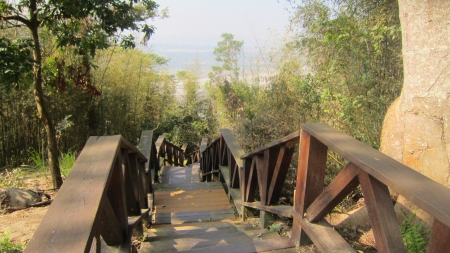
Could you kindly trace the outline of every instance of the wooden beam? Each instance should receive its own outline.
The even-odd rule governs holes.
[[[235,159],[236,162],[239,167],[239,168],[243,166],[241,158],[245,153],[242,149],[237,140],[233,135],[230,130],[226,129],[220,129],[220,132],[229,149],[230,152]]]
[[[106,244],[111,246],[114,245],[119,245],[123,243],[126,237],[126,230],[123,229],[117,218],[113,208],[108,198],[109,197],[105,197],[103,201],[103,210],[102,210],[98,226],[99,226],[99,230],[100,234],[106,243]]]
[[[443,253],[450,253],[450,228],[438,220],[434,219],[431,235],[427,250],[427,253],[432,253],[436,252]]]
[[[351,137],[350,136],[331,127],[324,123],[313,124],[313,123],[302,124],[302,129],[316,138],[333,150],[337,152],[348,160],[353,163],[396,192],[403,196],[422,209],[440,221],[448,227],[450,227],[450,201],[442,201],[442,196],[450,196],[450,189],[440,184],[399,162]]]
[[[330,213],[336,205],[337,205],[352,191],[359,185],[358,177],[359,169],[355,164],[349,163],[333,180],[326,188],[314,201],[308,208],[306,212],[306,218],[311,222],[316,222],[323,219],[326,215]]]
[[[273,174],[268,191],[268,200],[267,205],[273,205],[277,204],[283,185],[284,184],[289,167],[294,151],[295,145],[289,145],[285,144],[280,147],[276,161],[276,163]]]
[[[104,187],[114,181],[114,175],[112,175],[112,167],[117,167],[116,159],[119,155],[121,136],[101,136],[103,137],[92,136],[87,142],[76,161],[71,172],[67,177],[65,181],[30,242],[24,252],[48,252],[49,249],[56,249],[60,252],[84,252],[89,251],[95,236],[94,225],[96,220],[102,209],[102,201],[104,197],[105,191]]]
[[[326,253],[326,252],[333,253],[339,253],[356,252],[342,237],[326,220],[322,220],[316,223],[311,223],[307,220],[298,216],[296,217],[294,216],[296,221],[298,220],[303,230],[307,233],[309,237],[314,243],[321,252]]]
[[[255,193],[258,182],[256,173],[256,159],[258,159],[256,155],[255,157],[253,157],[250,167],[250,172],[248,178],[247,184],[247,189],[245,190],[246,194],[244,200],[246,202],[253,202],[255,197]]]
[[[368,212],[377,246],[377,250],[381,252],[390,252],[394,253],[401,252],[407,252],[403,242],[402,236],[399,227],[392,200],[390,196],[388,187],[364,171],[360,169],[359,179],[364,197],[364,199]]]
[[[297,178],[294,211],[298,216],[294,216],[294,224],[292,232],[292,236],[293,240],[296,245],[301,245],[309,242],[306,235],[302,230],[301,224],[301,220],[296,219],[295,217],[299,217],[303,218],[303,215],[311,203],[319,196],[323,189],[327,155],[327,146],[324,145],[318,140],[306,132],[302,130],[301,134]]]
[[[137,172],[130,167],[129,158],[128,154],[125,149],[122,149],[123,172],[124,174],[124,182],[126,198],[127,211],[129,215],[135,215],[139,212],[140,208],[136,197],[137,191],[137,187],[135,177],[136,179],[136,177],[135,173]]]

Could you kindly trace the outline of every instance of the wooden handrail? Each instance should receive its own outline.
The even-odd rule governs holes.
[[[230,180],[228,187],[235,188],[239,187],[239,172],[243,164],[240,156],[244,155],[245,153],[229,129],[220,129],[221,136],[213,141],[205,148],[206,142],[202,142],[201,149],[201,154],[200,173],[203,181],[210,181],[213,175],[219,175],[219,166],[228,166],[229,170],[226,175],[222,175]]]
[[[355,139],[325,124],[303,124],[302,129],[339,154],[387,186],[406,198],[419,207],[433,216],[448,227],[450,227],[450,189],[438,183],[418,172]],[[447,196],[447,200],[443,201],[443,196]]]
[[[98,252],[102,251],[102,240],[108,245],[118,245],[124,250],[130,251],[133,229],[142,230],[142,219],[147,217],[150,210],[147,192],[151,189],[151,182],[145,172],[145,165],[147,158],[125,139],[118,135],[116,136],[94,136],[90,137],[75,163],[72,169],[27,247],[24,252],[88,252],[93,251]]]
[[[350,192],[360,185],[372,225],[378,252],[406,252],[389,192],[389,188],[397,192],[434,217],[434,221],[427,252],[447,252],[450,247],[450,190],[434,181],[355,139],[323,123],[316,124],[309,123],[301,125],[303,129],[246,154],[242,154],[239,145],[229,130],[221,130],[221,137],[210,144],[203,154],[201,165],[205,167],[202,173],[215,172],[218,165],[226,165],[231,156],[235,161],[232,167],[239,168],[239,183],[233,186],[240,188],[242,206],[293,218],[292,240],[299,245],[306,241],[306,237],[312,240],[321,252],[355,252],[351,247],[324,219]],[[294,206],[277,206],[278,199],[295,147],[300,142]],[[348,163],[325,189],[324,183],[328,149],[333,150],[349,161]],[[261,202],[255,202],[255,192],[259,188]],[[244,160],[241,164],[237,158],[237,153]],[[230,177],[236,177],[236,170]],[[230,186],[234,183],[230,179]]]
[[[201,145],[200,144],[200,149],[190,153],[190,154],[187,155],[187,165],[195,163],[199,163],[201,159],[201,153],[207,148],[208,144],[208,139],[206,138],[202,138]]]
[[[184,166],[185,155],[184,150],[180,147],[167,141],[163,135],[160,135],[157,140],[155,144],[156,146],[158,159],[160,157],[164,159],[163,163],[165,164],[177,166]]]

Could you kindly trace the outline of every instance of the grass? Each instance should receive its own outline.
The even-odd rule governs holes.
[[[39,152],[32,148],[31,148],[27,151],[29,155],[29,159],[33,162],[35,168],[42,172],[44,172],[48,169],[47,164],[43,155],[41,157],[41,154]]]
[[[8,236],[9,231],[8,233],[8,231],[4,233],[0,232],[0,252],[3,253],[14,253],[23,251],[24,245],[18,244],[11,241],[10,240]]]
[[[68,151],[69,152],[60,155],[59,160],[60,167],[62,175],[65,177],[69,174],[75,162],[77,153],[76,152]]]

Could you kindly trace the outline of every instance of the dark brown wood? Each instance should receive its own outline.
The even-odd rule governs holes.
[[[448,227],[450,227],[450,201],[442,201],[442,196],[450,196],[450,190],[442,185],[387,156],[378,151],[343,133],[323,123],[315,124],[310,123],[302,125],[302,129],[321,141],[330,148],[334,150],[351,162],[355,163],[359,167],[364,170],[396,192],[403,196],[422,209],[439,220]]]
[[[115,163],[112,172],[110,183],[108,187],[106,196],[111,204],[114,208],[113,208],[122,230],[127,232],[127,220],[128,214],[126,201],[125,197],[126,197],[125,189],[124,178],[122,167],[122,159],[121,155],[117,155]]]
[[[333,253],[356,252],[342,237],[327,221],[323,220],[316,223],[311,223],[304,219],[298,219],[302,227],[320,251],[324,253],[326,252]]]
[[[406,252],[401,233],[398,224],[397,217],[395,213],[393,203],[389,193],[388,187],[364,171],[360,169],[359,179],[365,202],[368,212],[377,246],[377,250],[383,252]]]
[[[142,162],[138,163],[137,162],[138,178],[138,199],[140,206],[141,209],[145,209],[148,208],[148,199],[147,195],[146,182],[147,179],[145,171],[145,164]],[[150,182],[151,184],[151,180],[150,178]],[[151,172],[150,175],[151,177]]]
[[[277,204],[284,182],[285,181],[288,170],[294,151],[295,146],[293,145],[284,144],[280,148],[277,159],[276,158],[276,163],[273,174],[268,191],[268,200],[267,205],[273,205]]]
[[[430,240],[428,245],[427,252],[428,253],[432,253],[436,252],[443,253],[450,253],[450,228],[446,226],[441,222],[436,219],[435,219],[433,223]]]
[[[92,243],[95,236],[93,227],[102,207],[101,204],[104,192],[105,185],[108,185],[111,177],[111,168],[118,153],[121,136],[105,136],[103,137],[90,137],[73,167],[71,172],[67,177],[64,183],[31,240],[28,244],[24,252],[84,252],[89,251]]]
[[[249,178],[252,164],[252,159],[248,159],[243,159],[243,167],[241,168],[239,178],[240,178],[241,198],[242,201],[246,201],[247,189],[248,184],[247,182]]]
[[[254,155],[255,165],[255,171],[257,176],[258,182],[258,186],[260,194],[260,198],[262,203],[266,203],[266,193],[263,183],[264,182],[266,178],[264,174],[265,170],[266,171],[264,167],[266,163],[265,162],[264,155],[256,155],[255,157]],[[251,201],[253,200],[249,200],[249,202]]]
[[[140,142],[138,148],[141,153],[147,158],[147,161],[145,165],[145,168],[151,168],[150,162],[151,160],[151,151],[153,143],[153,139],[152,141],[153,135],[153,130],[147,130],[141,132]]]
[[[256,160],[259,159],[261,159],[256,156],[251,160],[250,170],[247,183],[245,192],[246,194],[244,200],[246,202],[252,202],[254,201],[256,188],[258,184],[256,168]]]
[[[277,140],[270,143],[252,151],[240,157],[243,159],[257,154],[262,154],[267,149],[275,148],[276,147],[282,145],[286,145],[290,147],[295,146],[295,144],[299,143],[299,137],[300,131],[296,131],[296,132]]]
[[[301,131],[300,147],[299,154],[297,178],[294,211],[298,216],[303,218],[303,215],[311,203],[319,196],[323,189],[327,154],[327,147],[311,135],[304,131]],[[300,245],[307,243],[306,236],[302,231],[300,221],[296,221],[294,217],[293,238],[295,244]],[[301,241],[305,239],[305,243]]]
[[[126,237],[126,231],[122,230],[113,208],[108,198],[106,196],[103,201],[103,207],[102,214],[100,218],[98,226],[99,228],[100,234],[104,240],[108,245],[119,245],[123,243]]]
[[[262,206],[260,202],[242,202],[242,205],[248,207],[273,213],[277,214],[281,216],[288,217],[292,217],[292,212],[293,208],[292,206],[282,205],[269,206],[263,205]]]
[[[243,166],[242,162],[243,161],[239,158],[245,154],[245,153],[242,149],[237,140],[233,135],[230,130],[226,129],[220,129],[220,132],[230,152],[234,158],[235,161],[239,167],[239,168]]]
[[[309,207],[307,210],[306,218],[311,222],[316,222],[323,219],[326,215],[330,213],[336,205],[337,205],[352,191],[359,185],[358,177],[359,169],[355,164],[349,163],[336,177],[317,198]]]
[[[123,165],[122,165],[124,176],[124,180],[126,199],[127,211],[129,215],[136,215],[138,214],[140,209],[139,204],[136,197],[137,193],[137,184],[135,184],[137,178],[136,171],[135,169],[130,168],[130,166],[128,154],[126,149],[122,149],[122,152],[121,150]]]

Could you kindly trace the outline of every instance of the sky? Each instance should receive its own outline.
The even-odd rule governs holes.
[[[246,45],[253,45],[257,43],[262,44],[268,37],[270,29],[280,35],[284,34],[285,28],[288,24],[288,19],[289,15],[286,9],[287,4],[285,0],[178,0],[156,0],[161,9],[167,7],[169,11],[169,18],[160,20],[158,18],[151,22],[156,27],[156,31],[149,43],[155,45],[163,44],[192,45],[216,45],[221,39],[221,34],[225,32],[234,34],[236,40],[244,40]]]

